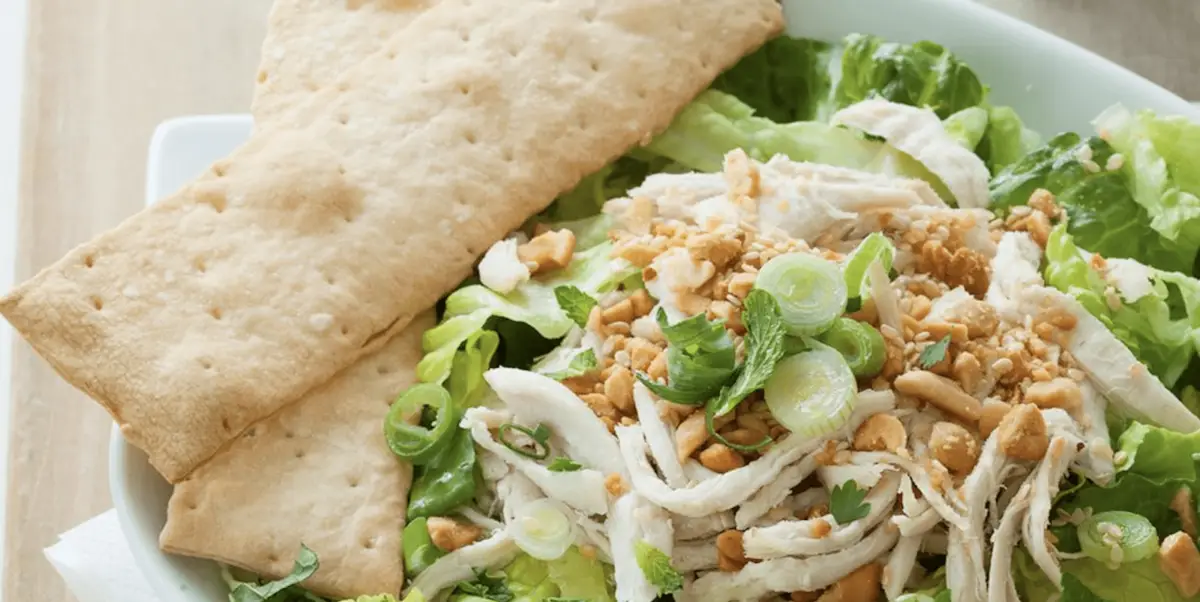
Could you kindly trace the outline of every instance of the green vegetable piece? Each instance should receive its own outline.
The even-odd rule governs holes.
[[[301,548],[294,563],[292,571],[288,575],[281,579],[260,584],[237,582],[230,592],[230,602],[268,602],[274,597],[286,591],[295,591],[296,587],[315,573],[320,565],[316,554],[302,543]]]
[[[1106,600],[1097,596],[1088,589],[1078,578],[1073,575],[1064,573],[1062,579],[1062,595],[1058,602],[1107,602]]]
[[[894,102],[932,109],[943,119],[966,108],[981,105],[985,99],[986,90],[972,70],[942,46],[926,41],[910,44],[889,43],[870,35],[852,34],[846,38],[841,63],[842,74],[834,96],[838,106],[843,107],[877,96]]]
[[[1092,593],[1094,597],[1082,597],[1075,600],[1101,600],[1109,602],[1187,602],[1195,599],[1183,597],[1173,583],[1161,570],[1157,557],[1136,562],[1123,564],[1115,571],[1104,563],[1090,559],[1067,560],[1063,562],[1064,588],[1068,585],[1068,575],[1082,587],[1071,586],[1070,595],[1075,596],[1083,595],[1083,588]],[[1065,589],[1062,597],[1068,597]]]
[[[984,136],[988,126],[989,115],[987,110],[978,106],[973,106],[961,110],[951,115],[944,120],[943,125],[947,134],[965,148],[974,151]]]
[[[677,570],[672,567],[669,556],[657,548],[643,540],[639,540],[635,545],[634,550],[636,561],[648,582],[664,594],[680,591],[683,586],[683,577]]]
[[[819,334],[828,328],[845,311],[847,300],[847,285],[840,268],[834,263],[807,253],[790,253],[772,258],[760,271],[754,286],[771,294],[779,304],[783,321],[789,334],[796,336],[811,336]]]
[[[474,498],[476,490],[474,471],[476,458],[474,442],[469,432],[462,429],[458,429],[449,445],[429,463],[423,467],[414,482],[409,496],[408,516],[412,518],[439,516],[447,514]]]
[[[560,381],[585,374],[598,368],[598,362],[595,353],[591,348],[581,350],[565,350],[574,353],[566,367],[560,370],[545,372],[540,372],[549,377]],[[538,366],[535,364],[534,371],[539,372]]]
[[[497,438],[503,445],[514,452],[526,457],[537,460],[542,460],[549,456],[549,438],[552,434],[545,425],[540,424],[531,429],[527,427],[513,423],[504,423],[498,429]],[[523,434],[530,439],[533,445],[531,450],[521,441],[513,439],[511,433],[514,431]]]
[[[575,286],[567,285],[554,288],[554,295],[559,305],[569,318],[580,327],[585,327],[590,313],[597,304],[596,300]]]
[[[923,369],[928,370],[945,359],[948,352],[948,347],[951,340],[950,335],[945,335],[943,338],[923,349],[918,356],[918,365]]]
[[[1005,106],[997,106],[988,108],[988,126],[983,138],[975,149],[976,153],[984,160],[992,174],[996,174],[1010,165],[1016,162],[1042,144],[1040,136],[1035,132],[1025,127],[1018,115],[1012,108]]]
[[[428,531],[426,517],[420,517],[409,521],[402,533],[403,538],[402,549],[405,569],[405,573],[409,578],[413,578],[425,570],[439,558],[444,555],[443,551],[434,545]]]
[[[861,378],[873,377],[881,371],[886,359],[886,346],[882,336],[873,326],[850,318],[838,318],[830,329],[820,336],[821,342],[837,350],[843,357],[855,376]]]
[[[699,405],[716,395],[734,374],[736,361],[735,348],[721,321],[709,321],[702,313],[672,325],[668,324],[665,312],[661,308],[655,317],[668,343],[667,356],[669,385],[662,385],[640,371],[636,376],[645,386],[658,396],[669,401],[690,405]]]
[[[510,602],[515,598],[506,584],[503,573],[491,574],[485,571],[477,571],[475,580],[458,584],[455,593],[478,597],[496,602]]]
[[[1200,453],[1200,433],[1183,434],[1167,429],[1134,422],[1119,436],[1117,448],[1125,460],[1117,466],[1118,470],[1129,471],[1157,483],[1168,483],[1176,481],[1194,482],[1200,479],[1197,469],[1195,456]]]
[[[746,396],[763,387],[774,370],[776,363],[784,357],[786,331],[778,303],[770,294],[762,290],[754,290],[744,300],[742,318],[747,330],[745,339],[746,357],[732,385],[724,388],[716,400],[715,417],[723,416],[734,410]]]
[[[547,467],[548,470],[554,472],[573,472],[582,469],[582,465],[566,457],[556,457]]]
[[[456,429],[458,414],[452,404],[450,393],[439,385],[426,383],[415,385],[406,390],[392,405],[385,419],[384,430],[385,437],[392,452],[400,458],[419,466],[429,462],[448,445]],[[432,430],[410,422],[410,419],[426,407],[435,409],[437,413]]]
[[[870,505],[864,502],[868,491],[859,488],[856,482],[851,480],[833,488],[830,494],[830,513],[839,524],[846,524],[865,517],[870,511]]]
[[[881,233],[873,232],[866,237],[855,249],[847,259],[843,270],[846,283],[848,299],[863,299],[869,296],[868,270],[876,261],[881,262],[885,272],[889,272],[892,268],[896,249],[888,238]]]
[[[609,583],[609,568],[599,559],[585,557],[577,547],[571,547],[568,551],[558,558],[547,562],[550,580],[558,586],[560,596],[565,600],[577,599],[592,602],[615,602],[615,596]]]
[[[835,50],[829,43],[815,40],[796,38],[784,35],[769,41],[718,77],[712,87],[732,95],[752,106],[759,115],[779,123],[814,120],[832,111],[829,105],[833,82],[829,69]]]
[[[1109,511],[1095,514],[1081,523],[1076,530],[1082,552],[1090,557],[1114,566],[1125,563],[1137,561],[1152,557],[1159,549],[1158,534],[1151,522],[1141,515],[1123,511]]]
[[[446,385],[455,406],[460,411],[476,405],[486,390],[486,385],[483,375],[491,366],[492,359],[498,348],[500,338],[497,333],[489,331],[481,331],[469,336],[461,351],[456,353],[452,363],[452,369]]]
[[[786,357],[778,363],[764,390],[765,402],[777,421],[791,431],[810,437],[825,436],[845,426],[854,410],[857,398],[857,382],[846,361],[838,351],[814,341],[812,350]]]

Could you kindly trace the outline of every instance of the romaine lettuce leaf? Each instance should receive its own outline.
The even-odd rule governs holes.
[[[987,129],[982,140],[975,148],[976,153],[987,165],[991,173],[995,174],[1019,160],[1042,144],[1041,137],[1035,132],[1025,127],[1018,115],[1012,108],[1005,106],[988,107]]]
[[[323,598],[310,593],[301,586],[302,582],[312,576],[319,567],[319,560],[316,554],[302,543],[291,572],[282,578],[274,581],[265,581],[257,580],[243,581],[235,577],[229,569],[223,567],[222,576],[230,590],[229,598],[230,602],[324,602]]]
[[[968,150],[974,151],[980,143],[988,128],[988,111],[981,107],[969,107],[951,115],[944,120],[943,126],[947,134]]]
[[[1124,461],[1117,466],[1118,470],[1126,470],[1134,474],[1140,475],[1153,482],[1162,483],[1177,481],[1191,483],[1197,480],[1196,454],[1200,454],[1200,432],[1188,434],[1184,434],[1135,422],[1118,439],[1118,451],[1124,454]]]
[[[932,109],[943,119],[963,109],[983,104],[986,97],[986,89],[972,70],[945,48],[933,42],[924,41],[913,44],[889,43],[871,35],[853,34],[845,38],[841,64],[841,76],[834,95],[837,106],[843,107],[877,96],[894,102]]]
[[[1129,262],[1126,267],[1140,270],[1147,280],[1141,288],[1146,293],[1133,300],[1127,294],[1104,279],[1081,254],[1072,237],[1060,223],[1052,232],[1047,245],[1045,276],[1048,284],[1076,298],[1088,311],[1102,322],[1168,387],[1174,385],[1196,352],[1197,326],[1200,322],[1200,312],[1172,302],[1170,285],[1177,287],[1200,287],[1200,283],[1180,274],[1171,274]]]
[[[618,159],[601,170],[586,177],[577,184],[575,188],[559,196],[540,216],[541,221],[552,222],[574,222],[597,215],[605,202],[610,199],[622,196],[630,189],[640,184],[646,176],[660,171],[667,166],[667,162],[650,156],[639,156],[632,153]]]
[[[1118,570],[1110,569],[1107,565],[1092,559],[1067,560],[1063,562],[1064,586],[1068,584],[1065,576],[1069,576],[1094,597],[1083,597],[1078,587],[1072,587],[1073,601],[1101,600],[1112,602],[1185,602],[1186,600],[1159,567],[1157,558],[1150,558],[1136,562],[1121,564]]]
[[[512,596],[511,602],[546,602],[555,598],[582,599],[592,602],[612,602],[614,598],[609,586],[605,565],[597,559],[585,557],[576,547],[572,547],[560,558],[550,561],[541,561],[522,553],[503,569],[504,577],[503,585]]]
[[[717,78],[712,87],[737,97],[750,106],[760,115],[778,123],[814,120],[833,112],[829,105],[833,83],[829,69],[835,55],[840,50],[825,42],[791,37],[785,35],[771,40],[756,51],[746,56],[733,67]]]

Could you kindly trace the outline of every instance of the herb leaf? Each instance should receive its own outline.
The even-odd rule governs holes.
[[[951,338],[949,333],[935,343],[924,348],[919,355],[918,364],[922,369],[929,369],[945,359]]]
[[[582,465],[567,457],[560,456],[554,459],[547,467],[548,470],[554,472],[573,472],[581,469]]]
[[[589,316],[593,308],[597,306],[597,301],[577,287],[572,285],[565,285],[554,288],[554,295],[559,305],[569,318],[580,327],[585,327]]]
[[[709,321],[702,313],[672,325],[667,323],[665,312],[661,308],[655,317],[668,343],[667,356],[669,385],[662,385],[640,372],[636,374],[640,381],[658,396],[669,401],[698,406],[717,394],[735,372],[736,356],[732,342],[721,321]]]
[[[745,300],[742,318],[748,331],[745,339],[746,357],[732,385],[723,388],[716,402],[713,416],[718,417],[728,414],[749,394],[763,387],[774,370],[776,364],[784,355],[786,330],[778,303],[770,293],[762,290],[753,290]]]
[[[294,563],[292,572],[284,578],[259,585],[242,582],[238,583],[231,592],[230,596],[231,602],[265,602],[284,591],[296,586],[316,572],[319,566],[317,555],[302,543],[301,548]]]
[[[514,452],[526,457],[538,460],[545,459],[549,454],[549,439],[551,435],[550,429],[543,424],[539,424],[533,429],[513,423],[504,423],[498,428],[497,437],[502,444]],[[523,434],[533,441],[534,445],[532,450],[526,448],[521,442],[510,440],[510,434],[514,431]]]
[[[681,590],[683,586],[683,576],[671,566],[670,559],[664,552],[643,540],[639,540],[634,547],[636,562],[649,583],[659,589],[660,593],[671,593]]]
[[[571,359],[567,367],[561,370],[545,373],[546,376],[560,381],[585,374],[598,368],[598,361],[593,349],[587,349],[574,355]]]
[[[476,580],[458,584],[455,592],[470,596],[474,596],[497,602],[511,602],[515,597],[506,585],[503,575],[493,576],[481,570],[476,572]]]
[[[867,490],[860,489],[855,481],[851,480],[835,487],[830,494],[830,511],[836,521],[840,524],[846,524],[867,516],[870,510],[870,505],[863,502],[867,494]]]

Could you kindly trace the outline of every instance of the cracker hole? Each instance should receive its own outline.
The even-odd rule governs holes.
[[[256,79],[257,83],[261,84],[266,82],[268,78],[268,73],[264,70],[259,70]]]
[[[377,367],[377,374],[382,376],[387,374],[392,370],[385,365],[381,365]]]
[[[342,114],[337,117],[339,123],[343,125],[347,125],[349,121],[349,116],[345,114]]]
[[[198,505],[194,500],[187,502],[187,506],[189,510],[193,510],[193,511],[198,509]]]
[[[376,543],[374,538],[368,538],[363,541],[363,547],[366,549],[372,549],[375,547]]]
[[[193,259],[193,266],[197,271],[202,273],[206,272],[206,263],[203,258],[196,257],[198,258]]]
[[[390,60],[395,60],[398,54],[394,51],[390,50],[387,53],[387,58]]]
[[[214,307],[209,310],[210,316],[217,320],[222,320],[222,310],[218,307]]]
[[[336,284],[336,279],[332,276],[328,274],[324,276],[324,279],[327,284],[328,285],[332,286]]]
[[[273,563],[278,561],[280,559],[279,558],[276,554],[272,553],[268,555],[268,561]]]
[[[471,90],[470,84],[465,83],[461,83],[458,87],[460,94],[465,96],[470,94]]]
[[[202,201],[212,207],[216,213],[223,213],[227,206],[227,199],[224,194],[215,191],[214,193],[205,195]]]
[[[102,310],[104,305],[103,300],[97,296],[92,296],[91,300],[93,307],[97,310]]]
[[[343,336],[348,336],[350,331],[349,326],[344,324],[340,326],[340,331]]]
[[[310,82],[306,82],[305,87],[310,91],[314,92],[320,89],[317,83],[312,81],[308,81]]]
[[[460,40],[465,43],[469,42],[471,38],[469,30],[464,30],[460,31]]]
[[[226,163],[220,162],[216,162],[211,167],[212,173],[218,177],[222,177],[226,175],[227,167]]]
[[[84,257],[84,265],[88,268],[94,267],[95,261],[95,257],[89,254]]]
[[[303,459],[307,453],[303,450],[296,450],[295,454],[294,454],[296,459]]]
[[[340,163],[337,167],[337,170],[340,175],[345,175],[346,173],[346,169],[343,164],[342,166]]]
[[[600,71],[600,66],[597,60],[594,59],[590,61],[589,65],[592,72],[597,73]]]
[[[285,431],[285,438],[288,439],[294,439],[295,435],[295,433],[291,431],[287,431],[286,433]]]
[[[645,100],[648,95],[648,91],[643,88],[639,88],[635,93],[639,99]]]
[[[352,488],[357,488],[359,485],[359,480],[357,477],[353,477],[348,481],[348,485]]]
[[[511,163],[514,159],[514,154],[511,148],[504,147],[501,152],[501,156],[503,161]]]
[[[588,8],[583,11],[581,15],[586,23],[590,23],[594,22],[596,18],[596,14],[594,8]]]
[[[478,140],[476,134],[473,132],[466,132],[464,135],[464,139],[470,144],[476,144]]]
[[[227,418],[222,418],[221,423],[222,428],[227,432],[232,430],[231,426]]]
[[[345,81],[341,81],[337,83],[337,88],[339,92],[345,92],[350,89],[350,85]]]
[[[200,359],[199,363],[203,369],[208,370],[212,369],[212,361],[205,359]],[[224,420],[223,423],[224,425]]]
[[[258,432],[257,427],[252,427],[246,431],[246,436],[252,438],[257,436]]]

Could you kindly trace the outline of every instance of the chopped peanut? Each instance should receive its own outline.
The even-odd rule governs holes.
[[[629,415],[634,414],[633,388],[634,379],[630,370],[617,364],[604,384],[604,394],[613,405],[623,413]]]
[[[913,371],[900,375],[894,382],[895,388],[901,393],[919,398],[966,421],[973,422],[978,420],[981,406],[978,400],[967,394],[953,381],[927,371]]]
[[[1000,424],[1003,419],[1009,412],[1012,408],[1008,403],[992,398],[988,398],[983,402],[978,426],[982,437],[987,438]]]
[[[727,440],[735,444],[745,446],[752,446],[764,440],[767,434],[767,430],[759,430],[743,428],[737,428],[727,433],[722,433],[722,436]]]
[[[595,371],[578,376],[565,379],[561,383],[577,395],[582,395],[591,393],[595,390],[595,386],[597,382]]]
[[[635,317],[647,316],[656,304],[645,289],[639,289],[628,298],[632,306]]]
[[[537,266],[532,273],[538,273],[549,270],[562,268],[569,264],[574,252],[576,241],[574,233],[567,228],[555,231],[550,231],[534,237],[527,243],[518,246],[518,256],[521,261],[527,263],[531,262]]]
[[[590,393],[579,396],[596,415],[602,418],[607,418],[615,422],[620,420],[620,413],[614,405],[604,393]]]
[[[648,244],[637,242],[624,244],[613,250],[613,255],[629,262],[638,267],[647,268],[651,263],[662,251]],[[646,280],[653,280],[653,278],[646,278]]]
[[[852,448],[859,451],[887,451],[896,452],[905,447],[907,443],[907,434],[902,423],[893,415],[880,413],[871,416],[859,426],[854,435]]]
[[[876,561],[862,566],[833,584],[818,598],[818,602],[874,602],[879,598],[883,566]]]
[[[687,292],[681,292],[676,295],[676,303],[680,310],[688,316],[692,316],[706,313],[713,300],[706,296],[695,293]]]
[[[829,507],[825,504],[818,504],[808,509],[804,516],[805,519],[809,520],[813,520],[829,514]]]
[[[917,295],[911,298],[911,307],[907,313],[917,320],[923,320],[930,312],[932,308],[932,304],[929,298],[922,295]]]
[[[643,339],[637,338],[633,338],[627,342],[625,350],[629,352],[630,358],[630,363],[634,370],[643,371],[647,371],[650,365],[658,355],[660,351],[657,345]]]
[[[738,334],[745,334],[746,330],[741,318],[741,312],[730,302],[722,300],[712,302],[708,310],[709,318],[712,319],[716,318],[723,320],[729,329]]]
[[[728,572],[735,572],[741,570],[747,563],[743,546],[743,533],[736,530],[725,530],[716,539],[718,570]]]
[[[970,394],[974,393],[978,389],[983,377],[983,372],[981,364],[976,356],[968,352],[962,352],[956,357],[953,364],[952,372],[955,378],[966,392]]]
[[[967,334],[971,339],[991,336],[996,333],[999,327],[999,317],[994,307],[990,304],[974,299],[968,299],[955,305],[950,314],[946,317],[947,321],[964,325],[967,329]]]
[[[969,330],[967,326],[963,324],[950,322],[920,322],[918,328],[914,331],[923,332],[928,332],[933,340],[939,340],[949,335],[952,343],[965,343],[969,338]]]
[[[1179,516],[1184,532],[1193,537],[1197,536],[1197,520],[1195,507],[1190,488],[1181,486],[1172,500],[1169,507]]]
[[[660,379],[668,377],[668,369],[667,356],[665,352],[659,352],[651,363],[647,369],[647,374],[653,379]]]
[[[632,322],[635,316],[634,313],[633,305],[630,299],[625,299],[602,311],[601,318],[604,323],[623,322],[627,323]]]
[[[1041,408],[1059,408],[1072,412],[1079,409],[1082,403],[1082,393],[1077,382],[1069,378],[1061,377],[1046,381],[1035,382],[1025,391],[1025,401]]]
[[[430,517],[427,521],[427,531],[434,545],[443,551],[450,552],[459,549],[476,541],[482,533],[482,529],[472,524],[461,523],[452,519],[443,517]]]
[[[810,533],[811,537],[818,539],[824,538],[832,532],[832,526],[828,520],[814,520],[811,527]]]
[[[727,285],[729,293],[741,299],[747,297],[752,290],[757,274],[742,272],[733,275],[730,279]]]
[[[740,241],[731,237],[725,237],[710,233],[692,235],[687,241],[687,249],[692,258],[698,261],[710,260],[718,270],[724,268],[740,255],[742,245]]]
[[[1183,597],[1189,599],[1200,593],[1200,555],[1192,538],[1184,532],[1177,532],[1163,539],[1159,552],[1159,565],[1164,574],[1172,581],[1176,588]]]
[[[686,417],[676,430],[676,449],[678,456],[681,460],[688,458],[708,439],[708,435],[705,416],[703,412],[696,412]]]
[[[724,473],[744,466],[745,462],[744,458],[734,450],[720,443],[714,443],[702,451],[699,455],[700,463],[707,468],[719,473]]]
[[[623,477],[618,473],[609,473],[605,479],[605,487],[607,492],[614,497],[619,497],[627,493],[629,489]]]
[[[958,424],[943,421],[934,424],[930,438],[929,445],[936,459],[949,470],[959,475],[964,475],[970,472],[978,461],[980,452],[980,446],[975,436]]]
[[[1001,421],[998,427],[999,445],[1004,454],[1017,460],[1037,461],[1044,457],[1050,444],[1045,422],[1040,412],[1036,407],[1026,404],[1020,404],[1013,407]]]

